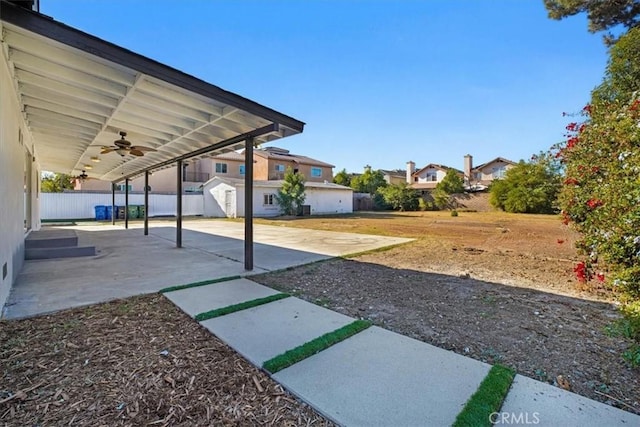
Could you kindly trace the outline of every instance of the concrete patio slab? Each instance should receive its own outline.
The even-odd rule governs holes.
[[[352,322],[354,319],[296,298],[292,297],[201,322],[201,324],[257,366],[262,366],[263,362],[271,358]]]
[[[587,398],[551,385],[517,374],[500,411],[496,416],[499,420],[498,424],[517,424],[516,420],[520,420],[520,424],[537,424],[543,426],[583,427],[616,426],[640,426],[640,416],[619,409]]]
[[[44,227],[53,230],[72,230],[77,234],[79,246],[96,246],[97,256],[47,260],[27,260],[17,279],[1,316],[8,318],[20,318],[157,291],[165,287],[230,276],[255,274],[304,264],[338,255],[378,248],[411,240],[383,237],[255,225],[254,270],[249,272],[244,269],[244,225],[240,222],[215,219],[184,220],[183,248],[175,248],[175,222],[171,220],[154,220],[150,222],[150,234],[143,236],[142,222],[132,222],[129,229],[124,229],[121,223],[114,226],[102,223],[92,223],[75,226]]]
[[[288,389],[338,424],[348,426],[450,426],[468,399],[475,391],[490,369],[489,365],[377,327],[372,327],[326,350],[275,374],[274,378]]]
[[[278,293],[277,291],[244,278],[228,281],[170,292],[163,294],[186,313],[193,317],[200,313],[259,298],[267,297]]]

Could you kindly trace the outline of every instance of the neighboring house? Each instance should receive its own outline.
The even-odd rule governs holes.
[[[254,167],[253,176],[255,180],[282,180],[288,167],[304,175],[307,182],[331,182],[333,178],[333,165],[301,155],[292,154],[287,150],[275,147],[268,147],[254,150]],[[183,165],[183,191],[188,192],[199,192],[203,183],[216,176],[231,178],[244,178],[245,173],[244,154],[232,151],[218,155],[188,162]],[[149,184],[153,192],[175,192],[176,184],[176,169],[174,167],[154,172],[149,179]],[[75,190],[96,190],[111,191],[110,182],[94,180],[77,180]],[[129,191],[144,191],[144,177],[139,177],[130,181],[129,186]],[[117,190],[124,191],[124,183],[120,183]]]
[[[398,169],[394,170],[380,170],[383,174],[384,178],[387,183],[391,185],[398,184],[402,182],[406,182],[406,170]]]
[[[414,162],[410,161],[407,164],[406,182],[413,188],[423,190],[428,190],[435,189],[436,185],[444,178],[448,170],[453,169],[458,173],[463,180],[466,189],[474,191],[486,190],[493,180],[503,178],[507,170],[517,164],[503,157],[499,157],[473,168],[473,157],[468,154],[464,156],[464,171],[449,167],[444,165],[432,163],[416,171]]]
[[[210,173],[202,170],[204,165],[200,161],[196,160],[191,163],[183,165],[182,183],[183,191],[187,193],[199,192],[202,183],[210,179]],[[176,167],[155,171],[149,175],[149,185],[153,193],[176,193]],[[74,190],[91,191],[111,191],[111,182],[94,179],[86,179],[84,180],[76,179],[75,182]],[[144,175],[129,181],[129,191],[138,192],[144,192]],[[116,191],[125,191],[125,182],[116,184]]]
[[[435,189],[436,185],[444,179],[448,170],[453,169],[461,176],[464,175],[462,171],[440,164],[431,163],[416,171],[414,171],[415,167],[415,163],[411,162],[408,162],[407,167],[407,172],[406,176],[407,182],[413,189],[428,190]]]
[[[203,184],[204,210],[204,217],[244,217],[245,212],[244,201],[244,179],[221,177],[217,176]],[[304,205],[309,206],[309,215],[353,213],[353,189],[331,183],[310,181],[305,183],[305,192],[306,196]],[[282,213],[277,203],[275,196],[282,185],[283,181],[279,180],[254,181],[253,200],[254,216],[261,217],[277,216]]]
[[[516,163],[504,158],[499,157],[475,167],[473,167],[472,159],[472,155],[465,155],[465,184],[470,187],[479,186],[487,187],[493,180],[504,178],[506,171],[516,165]]]
[[[331,182],[333,178],[333,165],[301,155],[293,154],[287,150],[275,147],[268,147],[254,150],[253,179],[267,181],[284,179],[285,172],[289,167],[295,172],[303,174],[307,182]],[[243,153],[229,152],[201,160],[204,162],[208,161],[212,163],[210,175],[231,178],[243,178],[245,169]]]

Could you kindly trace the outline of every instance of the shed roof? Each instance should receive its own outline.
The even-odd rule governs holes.
[[[348,191],[353,191],[352,188],[329,182],[305,182],[305,188],[326,189],[330,189]],[[203,188],[207,186],[211,183],[222,182],[235,187],[243,187],[245,183],[244,179],[215,176],[201,185]],[[281,188],[284,181],[282,180],[261,180],[259,181],[253,181],[253,186],[256,188],[270,188],[277,189]]]

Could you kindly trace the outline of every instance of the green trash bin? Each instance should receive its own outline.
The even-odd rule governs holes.
[[[145,216],[145,206],[143,205],[139,205],[137,206],[138,210],[138,218],[144,218]]]
[[[129,204],[127,213],[128,215],[128,219],[133,219],[138,218],[138,206],[136,205],[130,205]]]

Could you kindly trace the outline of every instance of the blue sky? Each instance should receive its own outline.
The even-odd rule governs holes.
[[[342,0],[218,0],[145,1],[119,0],[41,0],[41,12],[62,22],[159,61],[306,122],[305,133],[278,141],[277,146],[334,164],[337,170],[360,172],[367,163],[375,169],[404,168],[410,159],[420,167],[432,162],[462,168],[464,154],[472,154],[476,165],[500,156],[516,161],[527,158],[561,140],[567,120],[561,113],[579,111],[589,100],[589,92],[601,81],[608,56],[600,35],[589,34],[584,15],[556,22],[548,19],[542,0]]]

